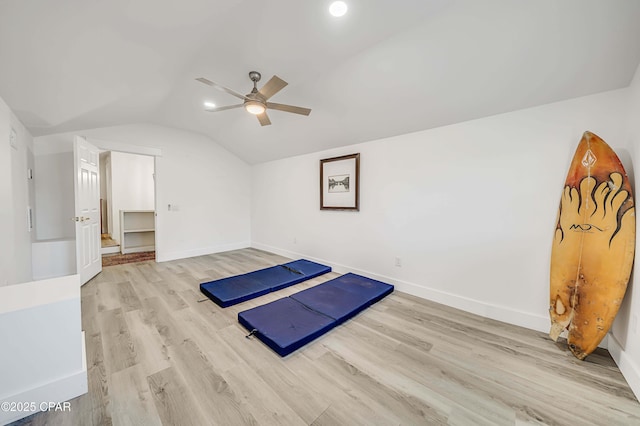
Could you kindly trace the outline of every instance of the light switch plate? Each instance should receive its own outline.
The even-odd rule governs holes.
[[[27,208],[27,226],[28,232],[31,232],[33,229],[33,211],[31,207],[29,205]]]

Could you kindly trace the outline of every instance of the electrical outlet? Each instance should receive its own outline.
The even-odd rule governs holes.
[[[395,257],[395,265],[396,267],[400,267],[402,266],[402,262],[400,257]]]

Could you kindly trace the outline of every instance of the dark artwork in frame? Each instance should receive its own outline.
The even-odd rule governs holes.
[[[320,210],[336,210],[359,211],[359,185],[360,153],[341,156],[320,160]]]

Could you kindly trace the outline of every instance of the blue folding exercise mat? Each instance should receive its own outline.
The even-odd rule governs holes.
[[[342,276],[276,301],[238,313],[238,320],[243,326],[281,356],[287,355],[325,333],[393,292],[395,286],[358,275],[349,273]]]
[[[240,275],[225,278],[200,284],[200,291],[221,307],[228,307],[307,280],[331,271],[331,267],[303,259]]]

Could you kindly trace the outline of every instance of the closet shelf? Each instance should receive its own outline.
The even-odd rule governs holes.
[[[155,250],[155,211],[151,210],[120,210],[121,244],[121,253],[123,254]]]

